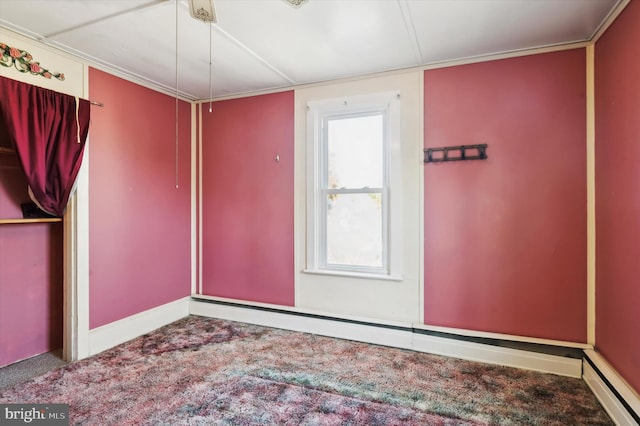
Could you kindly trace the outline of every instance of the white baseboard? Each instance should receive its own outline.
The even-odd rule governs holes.
[[[413,327],[417,329],[452,334],[463,336],[472,337],[484,338],[514,342],[532,343],[536,344],[554,346],[558,346],[566,348],[589,349],[593,349],[593,346],[589,344],[569,341],[557,340],[531,337],[527,336],[515,335],[466,329],[418,324],[413,324]]]
[[[616,424],[623,426],[639,426],[633,416],[621,401],[636,413],[640,413],[640,397],[595,350],[585,349],[585,353],[597,368],[600,374],[588,362],[571,358],[508,348],[414,332],[411,328],[389,324],[368,324],[362,321],[301,314],[297,312],[276,311],[227,304],[209,303],[187,297],[94,329],[89,332],[89,355],[96,354],[192,314],[272,327],[424,352],[474,361],[526,369],[572,377],[583,378]],[[609,384],[615,389],[615,394],[600,375],[604,376]]]
[[[190,307],[191,314],[271,327],[357,341],[409,349],[411,345],[411,332],[342,321],[335,321],[308,316],[262,310],[252,308],[210,303],[192,300]]]
[[[604,358],[595,351],[591,350],[585,350],[585,353],[601,374],[605,377],[607,382],[613,387],[620,398],[613,392],[609,386],[587,360],[584,361],[583,375],[583,379],[587,384],[615,423],[620,426],[638,426],[638,422],[633,417],[629,411],[622,403],[620,397],[635,412],[637,416],[640,416],[640,397],[619,375],[608,363]]]
[[[131,316],[96,328],[89,331],[89,356],[96,354],[154,330],[158,328],[185,317],[189,315],[190,296],[147,310]]]
[[[383,324],[379,326],[320,317],[291,314],[284,312],[276,312],[234,305],[209,303],[192,299],[190,306],[190,314],[211,317],[315,334],[413,350],[481,362],[508,366],[579,378],[582,373],[582,360],[518,350],[413,332],[410,328],[395,327]]]
[[[580,378],[582,373],[582,360],[566,357],[503,347],[460,340],[420,334],[415,333],[412,349],[425,352],[457,358],[473,361],[531,370],[576,378]]]

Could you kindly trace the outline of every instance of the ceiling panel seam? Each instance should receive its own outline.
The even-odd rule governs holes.
[[[21,26],[9,22],[4,19],[0,19],[0,27],[14,32],[22,35],[28,38],[39,41],[44,40],[44,36],[41,34],[27,29]]]
[[[78,30],[98,23],[130,13],[135,12],[159,5],[160,4],[175,0],[154,0],[154,1],[147,3],[128,9],[117,12],[98,18],[67,28],[45,35],[44,38],[49,39],[60,35]]]
[[[251,49],[217,25],[214,25],[215,29],[220,33],[226,37],[235,44],[264,65],[271,70],[287,81],[291,84],[295,84],[297,82],[288,76],[268,61],[259,55]]]
[[[424,63],[421,47],[418,38],[409,4],[408,4],[407,0],[397,0],[400,8],[405,28],[408,34],[414,54],[416,60],[416,64],[419,65]]]

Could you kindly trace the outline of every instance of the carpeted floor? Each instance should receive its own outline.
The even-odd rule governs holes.
[[[1,368],[0,369],[0,391],[10,388],[18,384],[26,381],[30,379],[41,375],[65,365],[66,363],[62,358],[62,350],[49,352],[20,361]]]
[[[178,425],[182,424],[269,425],[607,425],[613,424],[583,381],[559,376],[465,361],[416,352],[208,318],[191,316],[83,361],[76,362],[0,392],[0,403],[69,403],[72,424],[93,425]]]

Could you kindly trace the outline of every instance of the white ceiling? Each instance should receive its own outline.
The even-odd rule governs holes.
[[[594,36],[610,14],[622,6],[622,0],[309,0],[296,9],[284,0],[215,0],[217,23],[212,25],[190,18],[187,0],[149,0],[0,0],[0,26],[89,60],[101,66],[173,93],[176,86],[176,63],[178,90],[183,96],[196,100],[209,98],[209,57],[212,56],[212,88],[213,98],[270,89],[516,51],[588,41]]]

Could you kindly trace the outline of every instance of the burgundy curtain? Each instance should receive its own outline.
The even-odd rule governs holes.
[[[63,215],[80,167],[89,127],[90,111],[89,101],[6,78],[0,76],[0,119],[4,120],[10,140],[16,151],[22,167],[26,175],[31,195],[34,201],[46,212],[59,217]]]

